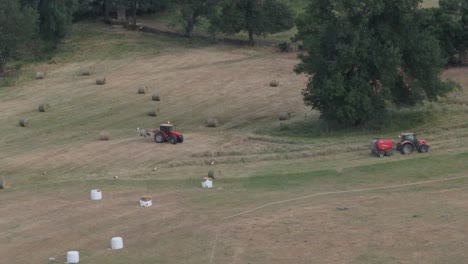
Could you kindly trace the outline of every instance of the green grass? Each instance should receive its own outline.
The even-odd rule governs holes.
[[[148,34],[140,32],[129,31],[122,29],[113,32],[108,25],[92,23],[79,23],[74,25],[72,33],[69,39],[65,41],[65,45],[60,45],[59,48],[57,58],[60,62],[78,62],[86,60],[90,60],[118,59],[131,56],[154,56],[163,53],[168,53],[175,52],[181,48],[186,49],[202,47],[208,45],[208,43],[200,40],[190,40],[163,36],[156,34]]]

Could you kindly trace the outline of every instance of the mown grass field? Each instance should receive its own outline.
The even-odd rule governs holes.
[[[467,259],[465,231],[468,227],[467,191],[468,175],[468,118],[468,68],[456,68],[445,71],[443,77],[458,81],[463,88],[437,103],[428,103],[415,109],[394,109],[388,119],[388,126],[382,129],[360,129],[331,131],[318,121],[318,114],[303,105],[300,93],[308,77],[294,74],[291,69],[298,63],[295,54],[279,54],[267,48],[243,48],[219,46],[127,31],[97,24],[78,24],[55,58],[56,64],[39,63],[23,68],[13,85],[0,88],[0,176],[8,186],[0,191],[0,263],[45,263],[52,256],[62,263],[68,250],[79,250],[82,263],[385,263],[462,263]],[[430,143],[432,149],[426,154],[396,155],[380,159],[370,155],[367,146],[371,138],[381,136],[396,139],[402,129],[418,133]],[[154,128],[166,121],[172,121],[187,139],[181,145],[155,144],[152,139],[137,136],[135,127]],[[216,171],[215,189],[200,189],[200,180],[211,168]],[[113,236],[123,236],[125,248],[118,251],[108,250]],[[426,183],[395,188],[339,193],[334,192],[383,187],[416,182]],[[152,195],[154,206],[147,208],[138,207],[138,198],[144,195]],[[89,201],[89,191],[96,188],[102,189],[104,200],[96,202]],[[291,111],[293,119],[279,123],[276,118],[280,111]],[[203,124],[209,116],[219,119],[220,127],[208,128]],[[45,101],[51,105],[50,111],[40,114],[36,108]],[[18,118],[30,118],[30,128],[17,126]],[[103,129],[110,133],[110,141],[99,141],[99,134]],[[34,80],[34,73],[39,70],[47,72],[45,80]],[[106,86],[94,85],[97,76],[107,76]],[[151,93],[157,90],[161,93],[161,102],[151,102]],[[146,95],[136,94],[140,84],[151,88]],[[92,68],[92,76],[77,76],[82,68]],[[230,217],[266,204],[285,200],[238,216]],[[159,108],[158,117],[147,116],[147,110]],[[272,79],[279,80],[279,88],[268,85]],[[426,181],[457,178],[438,182]]]

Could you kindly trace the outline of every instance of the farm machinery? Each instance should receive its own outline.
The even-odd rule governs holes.
[[[159,143],[168,142],[172,144],[182,143],[184,140],[183,135],[180,133],[175,131],[174,125],[169,123],[161,124],[159,130],[155,129],[145,129],[137,128],[137,130],[141,136],[147,137],[148,136],[153,137],[156,143]]]
[[[400,141],[396,144],[390,139],[378,138],[372,139],[370,145],[371,153],[379,157],[388,156],[392,155],[394,148],[402,154],[409,154],[416,150],[421,153],[429,152],[429,145],[427,145],[425,140],[417,138],[415,133],[402,133],[399,135]]]

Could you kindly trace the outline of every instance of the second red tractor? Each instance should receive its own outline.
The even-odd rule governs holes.
[[[403,154],[409,154],[416,150],[421,153],[428,152],[429,148],[425,140],[417,138],[415,133],[402,133],[399,135],[400,141],[396,145],[396,150]],[[388,156],[392,155],[394,147],[394,142],[390,139],[376,138],[371,141],[370,146],[371,152],[375,155],[379,157]]]

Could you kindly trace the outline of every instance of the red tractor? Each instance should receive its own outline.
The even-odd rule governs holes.
[[[396,149],[402,154],[409,154],[416,150],[421,153],[423,153],[428,152],[429,148],[429,146],[427,145],[425,140],[421,139],[417,139],[416,134],[414,133],[401,133],[399,136],[400,140],[401,141],[397,143]]]
[[[372,138],[370,145],[371,153],[379,157],[390,156],[393,154],[393,149],[394,143],[393,141],[389,139],[379,138],[374,138],[373,140]]]
[[[180,133],[175,131],[173,125],[169,123],[165,124],[160,124],[160,129],[158,130],[153,130],[143,129],[137,128],[137,130],[140,134],[140,136],[153,136],[156,143],[159,143],[168,142],[172,144],[182,143],[184,140],[183,135]]]

